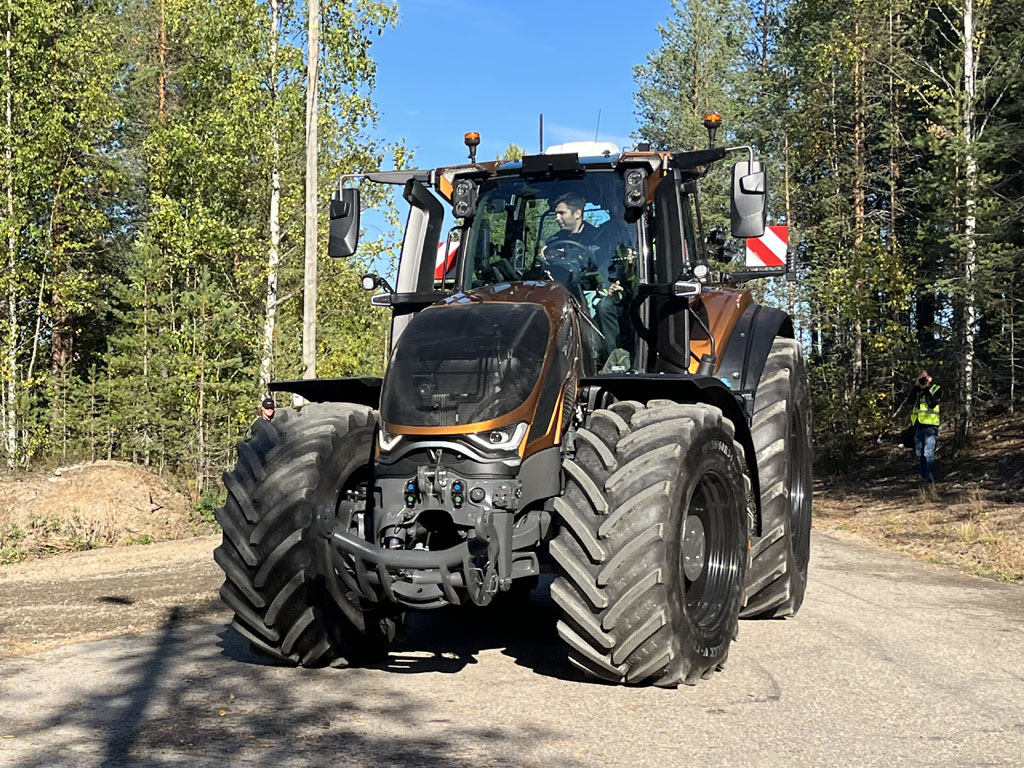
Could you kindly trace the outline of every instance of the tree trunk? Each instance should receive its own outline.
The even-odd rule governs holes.
[[[75,318],[67,306],[62,295],[60,284],[60,276],[71,273],[73,266],[65,247],[65,231],[63,211],[62,185],[58,184],[52,204],[49,231],[49,246],[53,255],[52,270],[56,278],[51,282],[50,299],[50,375],[54,380],[63,384],[68,376],[72,359],[74,342],[73,327]]]
[[[890,253],[895,257],[899,247],[898,226],[898,199],[897,195],[898,183],[901,174],[898,153],[900,138],[899,107],[899,95],[894,75],[896,44],[895,31],[900,25],[899,12],[894,9],[891,1],[888,16],[888,57],[890,74],[888,79],[889,95],[889,120],[890,136],[889,159],[889,194],[890,216],[888,237]]]
[[[854,225],[854,263],[857,276],[855,283],[855,321],[853,330],[852,351],[853,393],[858,394],[864,379],[863,332],[861,313],[863,280],[860,276],[865,227],[865,205],[866,195],[865,188],[866,166],[866,127],[864,109],[864,76],[865,58],[864,43],[860,37],[858,20],[854,28],[854,42],[856,49],[853,78],[854,118],[854,140],[855,158],[853,201]]]
[[[306,165],[305,188],[305,253],[302,350],[303,358],[303,379],[316,378],[316,321],[317,299],[317,260],[318,228],[317,224],[318,200],[318,136],[317,132],[318,100],[319,0],[310,0],[309,5],[307,40],[308,59],[306,105]]]
[[[42,329],[43,307],[43,302],[45,286],[45,275],[41,275],[37,300],[36,317],[31,354],[24,381],[29,383],[33,379]]]
[[[975,141],[975,117],[977,60],[975,48],[975,22],[973,0],[964,0],[962,13],[963,31],[963,83],[961,127],[961,137],[964,149],[965,202],[964,206],[962,274],[964,295],[960,333],[961,361],[959,372],[955,441],[957,447],[965,445],[969,438],[972,414],[973,374],[975,347],[975,329],[978,319],[975,290],[976,248],[976,202],[978,175]]]
[[[63,382],[67,379],[72,361],[74,340],[72,326],[73,318],[64,306],[58,293],[55,289],[51,294],[51,366],[50,373],[58,381]]]
[[[16,273],[14,210],[14,179],[13,124],[12,11],[10,1],[7,6],[5,38],[5,61],[6,65],[4,90],[5,102],[5,146],[4,150],[5,164],[6,208],[4,218],[7,229],[6,237],[7,255],[7,296],[8,332],[6,342],[6,387],[4,407],[4,434],[8,468],[12,470],[16,466],[17,438],[16,386],[17,376],[17,341],[18,337],[17,304],[18,299]]]
[[[276,318],[278,283],[278,267],[280,255],[280,204],[281,190],[280,145],[278,125],[278,112],[277,61],[279,26],[278,0],[271,0],[270,83],[271,138],[272,146],[271,189],[269,216],[269,227],[270,243],[268,251],[268,264],[263,343],[259,385],[261,399],[269,394],[268,386],[271,379],[273,363],[273,341]]]
[[[166,115],[167,45],[165,14],[165,2],[161,0],[159,7],[159,19],[157,35],[158,73],[157,89],[158,93],[158,118],[161,126],[165,125]]]
[[[1015,275],[1011,277],[1009,285],[1008,307],[1009,349],[1009,371],[1010,375],[1009,390],[1009,405],[1008,410],[1010,414],[1014,413],[1015,405],[1016,356],[1015,312],[1014,301],[1014,285]]]
[[[205,406],[206,388],[205,372],[206,358],[206,330],[208,321],[205,293],[207,289],[205,281],[201,282],[197,274],[195,288],[197,292],[202,291],[198,321],[194,326],[194,333],[200,347],[199,352],[199,365],[197,407],[197,443],[196,488],[197,496],[201,497],[205,484],[207,464],[207,451],[205,427],[206,410]]]

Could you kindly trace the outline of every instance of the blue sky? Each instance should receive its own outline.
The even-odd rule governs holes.
[[[417,148],[416,166],[433,167],[461,161],[465,156],[463,133],[474,130],[481,132],[480,159],[494,159],[512,141],[532,153],[538,150],[538,115],[545,115],[545,144],[593,139],[600,109],[600,140],[631,145],[630,134],[635,130],[633,66],[642,62],[659,43],[656,28],[671,12],[668,0],[564,2],[473,0],[398,0],[402,24],[374,41],[371,52],[378,65],[376,99],[380,108],[380,134],[387,138],[403,137],[409,146]]]
[[[633,68],[661,43],[656,28],[671,14],[670,0],[563,2],[475,0],[398,0],[401,24],[373,40],[371,52],[378,69],[375,96],[379,109],[379,135],[386,140],[403,139],[415,152],[414,167],[431,168],[465,161],[464,133],[477,130],[481,135],[478,159],[494,160],[512,141],[531,154],[539,149],[539,115],[543,112],[545,146],[572,141],[599,139],[630,147],[635,129]],[[367,236],[376,236],[381,218],[368,211],[363,221]]]

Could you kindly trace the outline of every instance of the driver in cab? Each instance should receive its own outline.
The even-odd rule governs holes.
[[[543,264],[553,269],[557,267],[568,272],[568,284],[580,289],[584,305],[589,307],[601,339],[599,346],[610,370],[623,370],[629,368],[629,354],[623,345],[624,289],[617,271],[612,265],[610,257],[615,250],[608,241],[608,234],[584,220],[585,198],[569,191],[554,200],[554,214],[559,230],[547,239],[539,255]],[[556,277],[548,270],[548,278]]]
[[[582,261],[585,254],[593,257],[598,238],[598,229],[583,219],[586,202],[583,197],[575,193],[569,192],[558,196],[554,202],[554,214],[559,230],[547,239],[540,255],[547,261],[565,259]]]
[[[576,193],[568,192],[557,197],[554,202],[554,214],[559,230],[545,240],[540,256],[544,264],[561,267],[569,271],[575,281],[587,273],[601,273],[603,288],[602,295],[613,295],[623,290],[621,283],[608,273],[607,258],[600,258],[600,252],[607,249],[606,237],[602,234],[603,230],[584,220],[585,199]]]
[[[571,289],[580,290],[585,275],[597,276],[601,236],[598,228],[584,220],[585,199],[577,193],[567,191],[553,200],[553,211],[558,228],[554,234],[548,237],[539,252],[536,267],[542,270],[547,279],[558,279]]]

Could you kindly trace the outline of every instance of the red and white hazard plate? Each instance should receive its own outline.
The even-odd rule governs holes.
[[[784,267],[787,262],[786,258],[788,245],[788,226],[771,226],[766,228],[764,236],[747,239],[745,264],[747,268]]]
[[[455,260],[459,243],[457,242],[452,243],[450,250],[446,253],[446,242],[439,242],[436,262],[434,279],[437,280],[453,277],[452,271],[455,265]]]

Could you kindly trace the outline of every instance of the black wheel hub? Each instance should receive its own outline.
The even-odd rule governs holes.
[[[737,543],[728,519],[735,512],[729,503],[731,494],[726,483],[716,475],[708,474],[701,478],[693,492],[686,517],[683,522],[679,561],[684,586],[686,610],[697,625],[710,628],[719,622],[730,601],[730,587],[739,564],[737,560]]]

